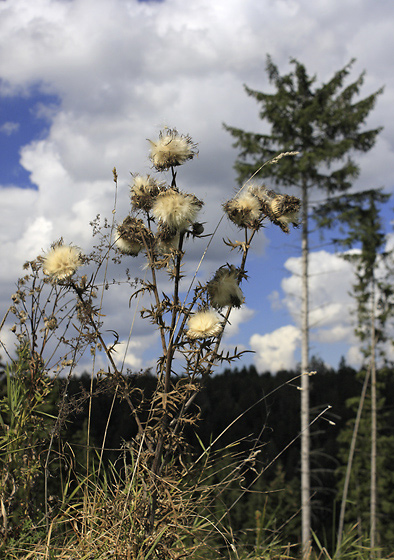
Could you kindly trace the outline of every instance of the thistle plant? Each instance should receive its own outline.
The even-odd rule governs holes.
[[[205,231],[201,219],[204,203],[195,194],[184,191],[178,180],[178,168],[198,155],[197,146],[188,135],[179,134],[175,129],[164,129],[156,140],[150,140],[150,161],[158,176],[133,174],[130,189],[131,212],[120,222],[105,223],[103,232],[95,221],[94,233],[100,240],[91,252],[84,253],[73,245],[58,241],[46,253],[26,265],[32,271],[25,279],[33,298],[30,308],[26,304],[26,290],[18,289],[20,310],[12,309],[21,323],[14,328],[21,340],[28,341],[30,356],[39,356],[40,370],[49,378],[68,363],[70,375],[83,352],[89,347],[95,357],[97,350],[104,352],[107,364],[92,374],[111,381],[116,397],[125,400],[129,406],[131,418],[137,426],[136,437],[126,446],[135,470],[125,477],[121,492],[123,513],[117,512],[117,523],[124,527],[124,523],[131,523],[127,538],[135,558],[143,558],[154,549],[156,558],[178,558],[183,533],[189,535],[195,521],[199,502],[196,498],[196,486],[180,484],[186,474],[189,482],[192,470],[188,462],[184,428],[198,422],[198,411],[192,405],[205,380],[217,366],[237,359],[244,353],[236,349],[232,352],[221,348],[222,337],[233,309],[241,307],[246,300],[241,285],[247,277],[246,264],[253,239],[267,222],[272,222],[288,234],[290,224],[296,225],[300,201],[294,197],[276,194],[263,185],[247,184],[230,200],[223,204],[225,215],[236,227],[236,237],[225,241],[226,248],[239,253],[238,265],[224,262],[205,283],[192,280],[187,290],[183,289],[183,270],[191,240],[211,243],[213,234]],[[114,356],[119,334],[111,344],[103,333],[102,308],[105,288],[109,287],[107,266],[111,258],[115,263],[127,262],[128,270],[135,270],[134,259],[142,257],[145,261],[146,278],[133,281],[128,277],[115,282],[127,282],[131,289],[126,300],[144,298],[144,306],[140,311],[141,317],[149,321],[159,333],[161,353],[156,362],[156,389],[149,401],[138,394]],[[59,416],[53,426],[45,464],[48,472],[54,438],[59,437],[64,406],[60,406]],[[96,491],[84,521],[90,523],[97,511],[100,500]],[[96,474],[99,481],[102,465],[102,452]],[[85,268],[93,265],[96,269],[88,275]],[[75,335],[66,335],[72,325]],[[114,169],[114,181],[117,189],[117,173]],[[163,285],[170,285],[170,290],[163,291]],[[86,474],[90,485],[91,473]],[[104,271],[104,279],[98,274]]]

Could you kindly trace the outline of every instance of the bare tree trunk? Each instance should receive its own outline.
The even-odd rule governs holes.
[[[372,555],[374,555],[373,549],[376,545],[376,519],[377,497],[377,490],[376,486],[377,476],[376,468],[377,448],[377,408],[376,385],[376,343],[375,320],[375,283],[373,280],[372,287],[371,318],[371,470],[370,493],[370,543],[372,551]]]
[[[360,402],[358,407],[356,419],[353,431],[347,464],[344,486],[342,497],[338,530],[337,543],[337,553],[339,550],[341,545],[343,533],[346,505],[352,467],[354,455],[357,436],[367,389],[371,371],[371,367],[369,367],[364,380]]]
[[[310,429],[309,406],[309,306],[308,263],[309,254],[308,237],[308,194],[306,182],[302,189],[302,302],[301,325],[302,332],[301,353],[301,463],[301,502],[302,524],[302,556],[305,560],[309,554],[311,534],[310,458]]]
[[[361,414],[368,384],[369,378],[371,375],[371,462],[370,495],[370,536],[371,554],[374,554],[373,550],[376,545],[376,520],[377,498],[377,472],[376,468],[377,448],[377,413],[376,380],[376,342],[375,319],[375,283],[373,280],[372,285],[371,314],[371,347],[370,364],[364,382],[350,448],[343,492],[338,531],[337,550],[338,552],[341,544],[344,522],[346,503],[356,439],[361,417]]]

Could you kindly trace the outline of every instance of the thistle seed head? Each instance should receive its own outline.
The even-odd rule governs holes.
[[[176,129],[165,129],[159,133],[159,139],[155,142],[149,140],[151,148],[150,157],[154,167],[159,171],[163,171],[173,167],[181,165],[188,160],[193,158],[198,153],[197,146],[192,140],[189,135],[180,135]]]
[[[279,226],[285,233],[289,233],[289,225],[291,224],[296,227],[299,223],[300,199],[294,196],[286,195],[277,195],[271,202],[269,206],[270,212],[268,215],[272,222]]]
[[[152,209],[152,213],[161,225],[165,226],[170,229],[180,232],[184,231],[193,224],[196,219],[197,215],[203,204],[198,198],[191,194],[179,192],[175,189],[169,189],[159,194]]]
[[[146,243],[150,242],[153,237],[151,232],[147,229],[142,220],[136,218],[131,216],[127,216],[120,225],[118,225],[116,232],[115,243],[120,252],[133,256],[137,256],[140,251],[144,249]]]
[[[135,175],[131,187],[130,197],[134,209],[140,209],[148,212],[152,207],[159,193],[165,189],[164,184],[159,182],[149,175],[142,176],[140,175]]]
[[[218,315],[212,310],[207,310],[205,311],[200,311],[193,314],[188,321],[188,327],[187,336],[192,339],[215,337],[221,333],[222,329],[222,323]]]
[[[243,228],[246,227],[251,229],[259,227],[261,219],[260,201],[252,193],[246,190],[225,203],[223,207],[229,219],[239,227]]]
[[[219,268],[212,279],[207,284],[207,290],[212,306],[219,309],[230,305],[239,308],[245,300],[242,290],[239,286],[239,270],[233,265],[226,265]]]
[[[156,251],[160,254],[170,254],[177,250],[179,246],[180,233],[178,231],[174,230],[163,225],[158,228],[155,238],[156,240],[155,248],[156,246]]]
[[[54,281],[61,281],[67,279],[73,275],[77,269],[82,264],[81,257],[81,252],[77,247],[69,245],[63,245],[62,242],[57,242],[45,256],[43,262],[43,272],[47,275]]]

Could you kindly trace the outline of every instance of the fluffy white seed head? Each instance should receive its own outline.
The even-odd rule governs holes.
[[[247,191],[258,199],[262,203],[270,203],[276,196],[275,192],[266,188],[265,186],[258,183],[252,183],[248,186]]]
[[[289,225],[292,224],[297,227],[299,220],[300,200],[296,197],[288,195],[277,195],[269,204],[270,215],[269,216],[273,222],[280,226],[284,232],[289,233]]]
[[[153,234],[145,227],[143,220],[137,218],[129,214],[117,227],[115,237],[115,243],[118,249],[123,253],[133,256],[137,256],[139,252],[145,248],[145,244],[150,244],[153,239]]]
[[[236,267],[232,265],[231,267],[226,266],[218,269],[212,279],[207,284],[208,293],[212,306],[219,309],[228,306],[240,307],[244,300],[244,295],[238,283],[238,271]]]
[[[191,316],[188,322],[188,327],[187,336],[192,339],[205,338],[218,336],[222,330],[222,322],[216,313],[212,310],[206,310],[197,312]]]
[[[247,190],[230,200],[224,204],[224,209],[230,220],[238,226],[252,228],[257,226],[261,218],[260,202],[257,197]]]
[[[192,141],[191,137],[187,135],[179,135],[176,129],[166,129],[160,133],[159,138],[156,142],[149,140],[151,148],[150,157],[154,167],[161,172],[172,167],[181,165],[188,160],[193,158],[198,152],[196,145]]]
[[[170,189],[159,194],[152,208],[152,212],[156,219],[170,229],[177,231],[184,231],[194,222],[203,203],[193,195],[179,192],[174,189]]]
[[[130,195],[132,204],[135,209],[141,209],[147,211],[151,209],[159,192],[164,189],[164,185],[149,175],[135,175],[131,187]]]
[[[285,227],[288,227],[290,224],[297,225],[299,224],[299,212],[297,211],[293,211],[295,212],[290,212],[281,216],[277,218],[280,223]]]
[[[132,256],[137,256],[143,248],[142,244],[136,241],[132,241],[127,239],[128,238],[123,237],[119,234],[119,230],[117,230],[115,241],[116,246],[122,254],[126,254]]]
[[[300,200],[296,197],[285,194],[279,194],[274,191],[267,189],[264,185],[252,184],[248,187],[248,191],[259,200],[261,214],[269,219],[275,224],[281,227],[284,232],[289,233],[289,225],[292,224],[297,227],[299,219]]]
[[[43,272],[54,280],[57,281],[65,280],[74,274],[78,267],[82,264],[81,259],[81,251],[76,247],[68,245],[57,244],[48,252],[44,258],[43,267]]]
[[[259,203],[258,199],[249,192],[244,190],[237,198],[237,205],[240,211],[251,213],[252,219],[258,219],[260,214],[259,207]]]
[[[283,197],[278,195],[278,196],[273,199],[270,203],[270,207],[275,217],[280,217],[283,212]]]

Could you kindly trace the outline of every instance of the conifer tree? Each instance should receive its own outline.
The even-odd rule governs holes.
[[[298,189],[297,195],[302,199],[302,233],[301,237],[302,261],[302,298],[301,321],[302,338],[301,361],[302,374],[301,409],[301,483],[302,541],[305,558],[309,546],[311,530],[311,504],[309,454],[309,380],[308,376],[309,346],[309,303],[308,290],[309,220],[310,193],[314,189],[319,189],[328,194],[348,191],[360,170],[353,158],[355,151],[366,152],[373,147],[380,128],[364,130],[365,120],[374,106],[381,89],[362,99],[358,97],[364,81],[364,72],[352,83],[344,85],[351,70],[354,60],[338,71],[325,83],[318,85],[316,76],[309,77],[305,66],[295,59],[291,59],[293,70],[283,76],[268,55],[266,67],[269,81],[276,90],[272,93],[265,93],[245,87],[246,93],[260,104],[259,117],[270,125],[270,133],[250,132],[224,124],[226,130],[235,138],[234,147],[240,150],[234,166],[241,184],[252,176],[269,178],[277,186]],[[282,151],[299,151],[299,156],[281,159],[277,165],[260,168],[264,161]]]
[[[388,201],[390,195],[383,193],[380,188],[350,195],[344,195],[334,200],[329,201],[317,210],[317,215],[322,217],[321,224],[331,227],[339,224],[343,236],[335,242],[346,249],[358,249],[341,255],[354,264],[356,280],[353,286],[353,293],[357,306],[357,320],[356,333],[361,343],[361,347],[365,360],[363,371],[365,375],[363,390],[351,443],[346,474],[339,522],[338,539],[338,548],[341,542],[344,520],[346,503],[358,430],[365,441],[369,439],[370,463],[366,469],[365,454],[360,453],[353,478],[357,480],[356,502],[361,506],[360,483],[361,463],[369,474],[370,481],[369,504],[370,543],[372,550],[378,543],[378,424],[378,409],[382,431],[384,419],[382,412],[384,397],[378,394],[379,384],[377,378],[378,358],[385,358],[385,349],[382,345],[387,339],[386,327],[388,319],[394,314],[394,307],[391,263],[393,254],[384,250],[386,243],[386,235],[382,225],[379,207]],[[384,438],[385,453],[380,456],[380,472],[384,471],[384,464],[391,442]],[[362,408],[365,394],[368,398],[369,418],[362,417]],[[366,393],[370,379],[370,394]],[[365,450],[367,446],[363,445],[359,449]]]

